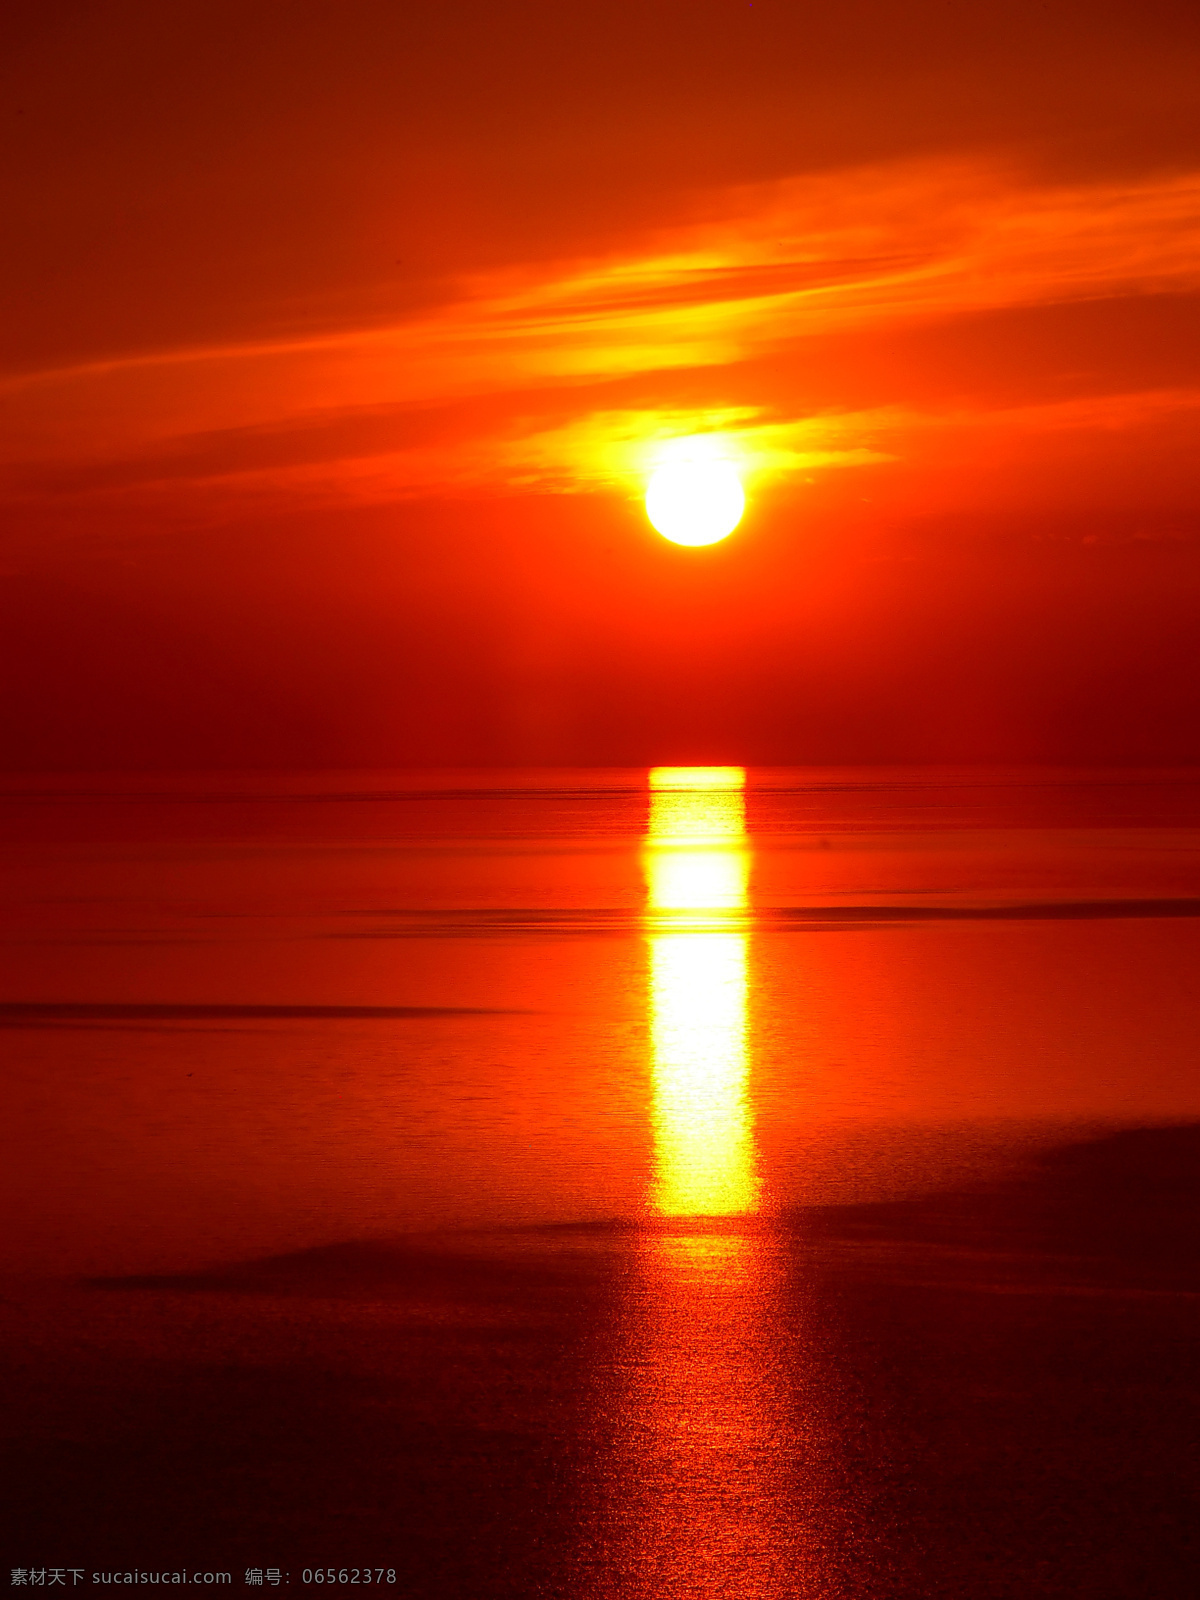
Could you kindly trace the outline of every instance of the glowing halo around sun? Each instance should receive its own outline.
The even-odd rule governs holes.
[[[738,526],[745,508],[745,494],[736,468],[730,461],[718,458],[681,457],[668,460],[654,471],[647,486],[645,501],[647,515],[654,528],[667,539],[679,545],[695,547],[711,545],[727,537]]]

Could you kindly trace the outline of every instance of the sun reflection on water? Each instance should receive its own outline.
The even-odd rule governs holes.
[[[749,864],[742,769],[656,769],[650,776],[650,818],[645,850],[653,1165],[645,1224],[637,1233],[629,1282],[617,1430],[607,1600],[723,1600],[730,1595],[802,1600],[822,1593],[818,1536],[813,1535],[813,1437],[796,1427],[795,1396],[808,1380],[795,1355],[804,1338],[802,1311],[792,1303],[787,1245],[762,1206],[750,1092],[752,1063],[749,1023]]]
[[[746,913],[749,863],[745,840],[744,772],[738,768],[659,768],[650,772],[651,802],[646,864],[649,893],[650,987],[655,1175],[651,1201],[654,1210],[664,1216],[747,1214],[758,1209],[759,1194],[748,1093]]]

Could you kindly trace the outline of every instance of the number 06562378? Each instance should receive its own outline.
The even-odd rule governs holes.
[[[302,1569],[302,1582],[307,1583],[340,1585],[382,1583],[393,1584],[397,1581],[395,1568],[375,1567],[357,1567],[351,1568],[318,1567]]]

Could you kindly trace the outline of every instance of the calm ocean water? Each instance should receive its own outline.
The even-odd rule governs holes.
[[[306,1568],[328,1561],[397,1568],[404,1593],[633,1595],[1179,1595],[1185,1564],[1177,1430],[1196,1397],[1179,1359],[1196,1304],[1190,1123],[1200,1118],[1200,780],[1193,774],[669,770],[13,780],[5,787],[3,1044],[6,1348],[18,1371],[23,1536],[34,1563],[165,1560]]]

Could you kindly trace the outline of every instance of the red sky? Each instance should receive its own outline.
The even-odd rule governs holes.
[[[475,4],[21,0],[6,13],[4,323],[0,388],[2,761],[9,767],[595,762],[1198,761],[1197,600],[1200,588],[1200,13],[1189,3],[957,5],[720,0]],[[745,461],[749,512],[726,545],[680,551],[651,532],[640,505],[648,463],[664,440],[714,430]]]

